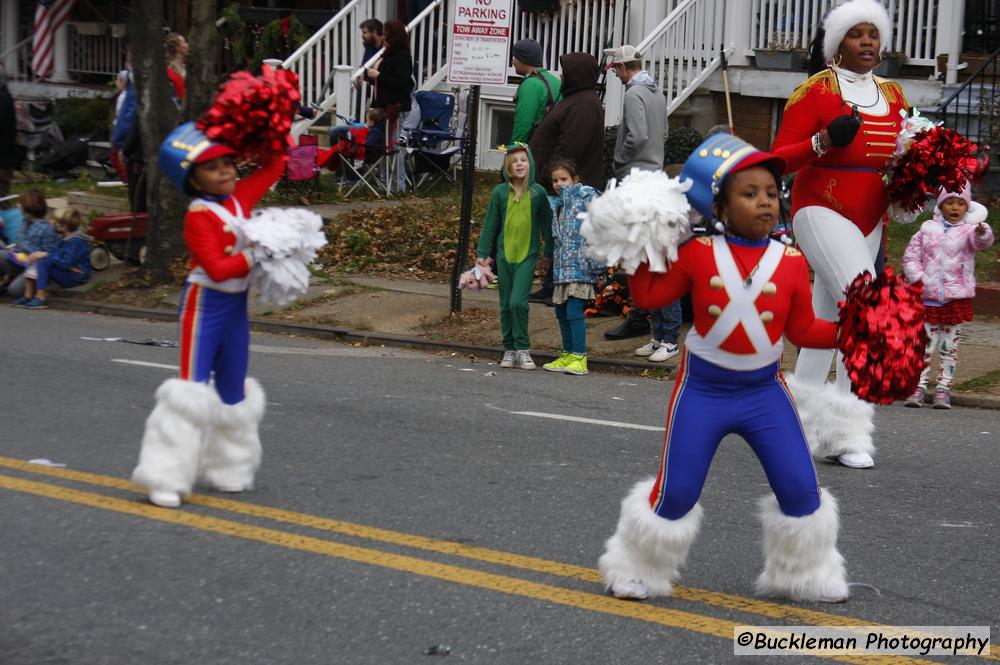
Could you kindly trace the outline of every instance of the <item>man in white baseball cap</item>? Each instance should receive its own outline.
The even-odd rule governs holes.
[[[610,49],[604,49],[603,53],[608,57],[608,63],[605,67],[606,70],[615,67],[616,65],[630,63],[641,62],[641,56],[635,47],[630,45],[623,45],[619,47]]]

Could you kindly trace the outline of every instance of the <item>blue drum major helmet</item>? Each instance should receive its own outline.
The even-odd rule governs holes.
[[[198,195],[187,180],[194,165],[222,156],[236,154],[235,150],[223,144],[211,141],[202,130],[197,129],[194,122],[187,122],[176,128],[161,144],[159,154],[159,166],[163,173],[182,191],[190,196]]]
[[[783,172],[786,165],[785,160],[770,153],[759,150],[739,137],[724,133],[719,133],[710,136],[692,152],[686,161],[679,178],[693,180],[693,185],[686,194],[690,203],[703,216],[706,221],[714,219],[713,204],[719,192],[722,181],[730,174],[758,165],[768,166],[779,173]]]

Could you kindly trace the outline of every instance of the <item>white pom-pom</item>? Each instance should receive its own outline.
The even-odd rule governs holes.
[[[725,233],[726,229],[725,225],[722,221],[716,220],[713,225],[715,229],[718,233]]]
[[[780,241],[787,246],[792,246],[794,243],[793,239],[788,234],[782,234],[780,237]]]
[[[586,240],[589,254],[602,263],[608,265],[620,264],[628,274],[633,274],[642,262],[648,262],[651,272],[665,272],[667,261],[676,261],[678,246],[691,235],[688,213],[691,207],[685,195],[693,183],[669,177],[663,171],[641,171],[633,168],[631,173],[618,183],[612,182],[604,193],[591,202],[582,217],[581,232]]]
[[[251,284],[259,290],[262,301],[285,305],[306,292],[309,284],[309,266],[315,261],[318,250],[326,244],[326,238],[322,231],[323,220],[319,215],[302,208],[265,208],[255,212],[242,228],[254,248],[255,265],[251,272]]]

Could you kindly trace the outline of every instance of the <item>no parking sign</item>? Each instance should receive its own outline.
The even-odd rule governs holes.
[[[458,84],[505,84],[507,79],[508,55],[511,30],[511,0],[455,0],[448,59],[449,65],[448,82]]]

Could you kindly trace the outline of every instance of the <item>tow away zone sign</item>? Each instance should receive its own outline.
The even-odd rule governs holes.
[[[480,84],[505,84],[507,79],[508,53],[511,29],[511,0],[455,0],[449,48],[449,67],[448,82],[453,83]]]

